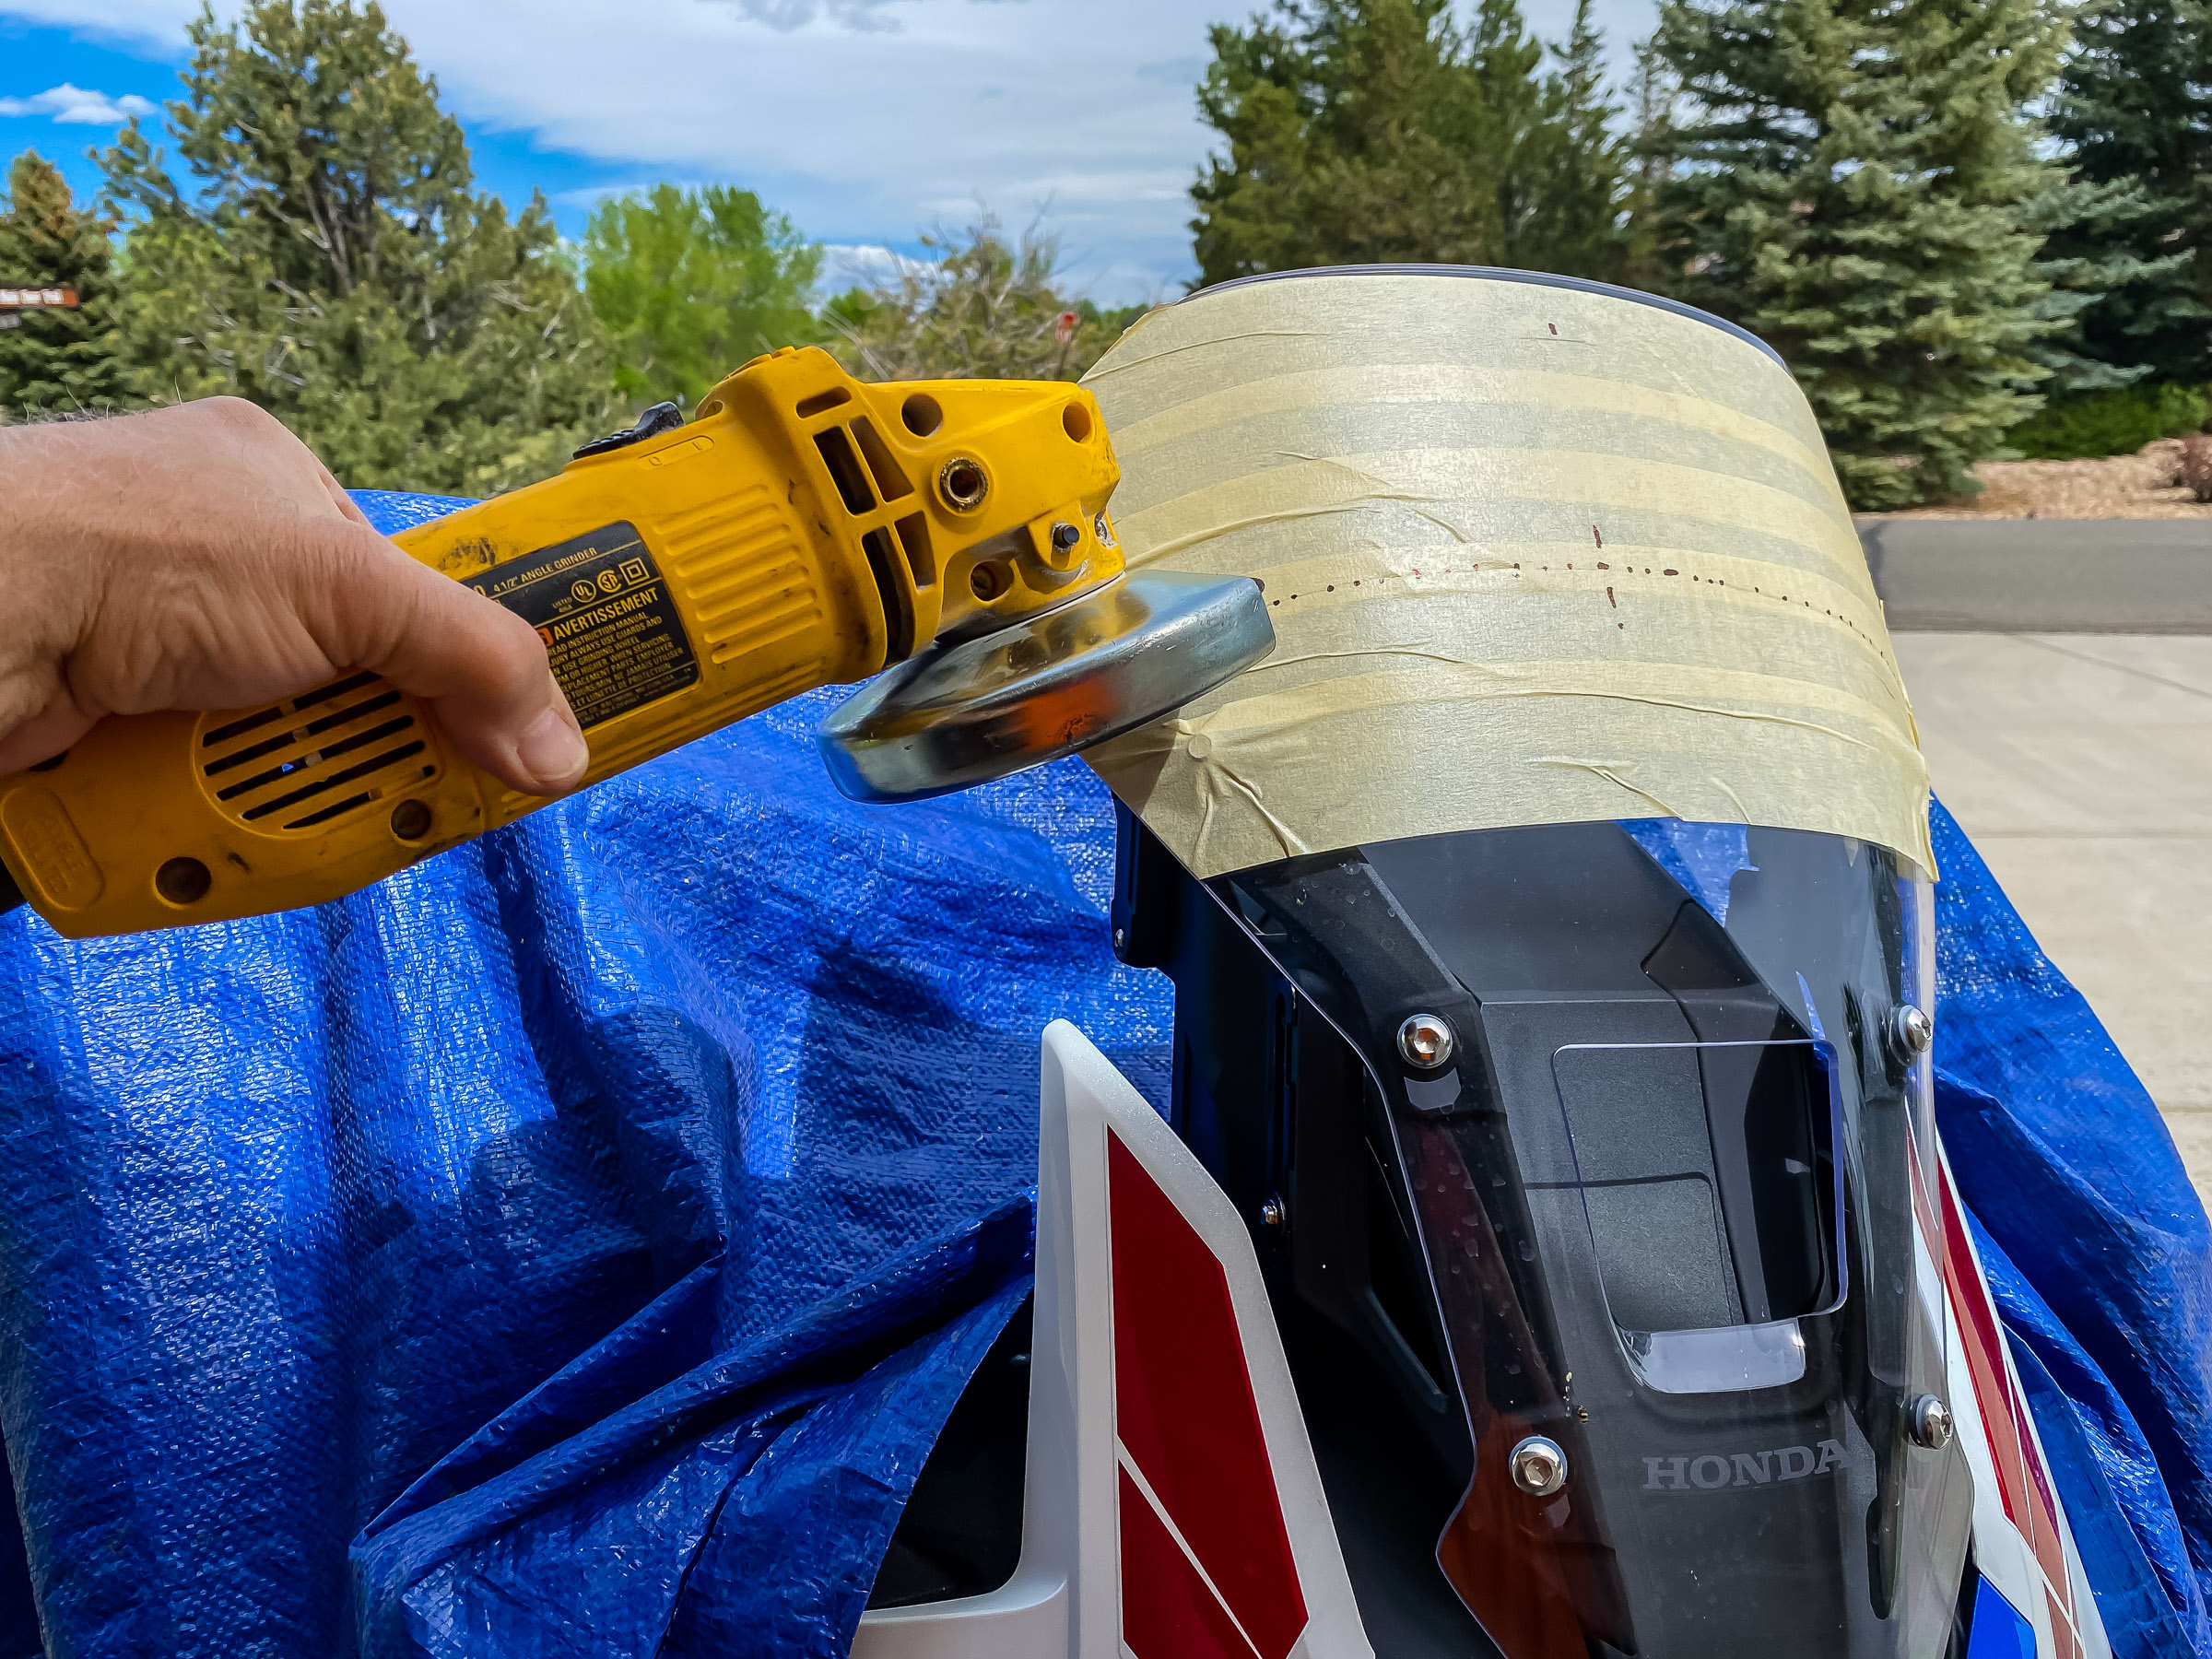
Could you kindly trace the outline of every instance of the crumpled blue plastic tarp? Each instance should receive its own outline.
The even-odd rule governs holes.
[[[0,921],[0,1418],[49,1652],[70,1658],[838,1654],[851,1636],[896,1515],[954,1397],[1027,1286],[1039,1029],[1072,1018],[1156,1100],[1166,1088],[1171,995],[1165,978],[1120,969],[1106,946],[1112,818],[1103,788],[1076,761],[921,806],[865,809],[835,795],[810,735],[827,695],[761,715],[347,900],[307,913],[127,940],[65,944],[25,911]],[[2081,1001],[2041,957],[1954,826],[1939,816],[1944,1127],[2062,1488],[2122,1654],[2204,1654],[2208,1484],[2206,1226],[2154,1110]],[[19,1574],[0,1573],[0,1659],[35,1652]],[[457,503],[364,494],[380,527],[394,531]]]
[[[2022,1377],[2117,1654],[2212,1653],[2212,1229],[2153,1102],[2081,995],[2043,954],[1954,819],[1938,806],[1932,824],[1937,862],[1937,1116],[1947,1157],[1978,1234],[1993,1294],[2015,1347],[2034,1357]],[[2093,1506],[2118,1512],[2125,1525],[2087,1525]]]
[[[899,1509],[960,1386],[1027,1286],[1041,1027],[1069,1017],[1156,1099],[1166,1091],[1170,987],[1113,961],[1104,924],[1112,878],[1110,803],[1080,762],[896,811],[844,802],[827,782],[811,735],[827,695],[774,711],[314,912],[73,945],[23,910],[0,920],[0,1413],[51,1653],[77,1659],[629,1654],[837,1654],[849,1641]],[[386,530],[426,505],[367,498]]]

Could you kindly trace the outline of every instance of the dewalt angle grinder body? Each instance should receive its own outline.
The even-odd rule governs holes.
[[[414,557],[506,606],[536,627],[592,750],[586,786],[815,687],[878,677],[823,724],[819,746],[837,786],[858,800],[894,801],[935,795],[1050,760],[1159,717],[1265,655],[1274,640],[1256,585],[1247,580],[1126,572],[1105,509],[1120,475],[1093,398],[1074,384],[982,380],[863,385],[818,348],[759,358],[717,385],[688,423],[665,405],[628,431],[587,447],[557,477],[408,531],[394,539]],[[84,938],[272,912],[336,899],[547,804],[477,769],[453,750],[428,709],[373,675],[359,674],[265,708],[110,717],[65,755],[0,780],[0,909],[18,892],[63,935]]]

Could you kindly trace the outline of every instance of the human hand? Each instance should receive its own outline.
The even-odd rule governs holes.
[[[0,429],[0,591],[10,597],[8,626],[0,630],[0,774],[64,752],[103,716],[173,709],[228,709],[282,700],[353,671],[371,671],[430,704],[457,748],[514,788],[544,796],[573,788],[588,764],[587,747],[535,629],[505,608],[418,563],[374,531],[318,459],[274,418],[241,399],[217,398],[127,417]]]

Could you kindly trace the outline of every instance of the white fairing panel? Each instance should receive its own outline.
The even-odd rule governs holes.
[[[865,1615],[852,1651],[862,1659],[1371,1659],[1259,1270],[1244,1224],[1206,1172],[1137,1092],[1072,1025],[1059,1021],[1043,1034],[1036,1294],[1021,1565],[1006,1587],[984,1596]]]

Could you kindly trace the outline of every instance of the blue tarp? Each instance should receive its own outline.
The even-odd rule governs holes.
[[[890,1527],[954,1395],[1026,1287],[1040,1027],[1070,1017],[1156,1100],[1167,1080],[1169,984],[1116,965],[1105,940],[1113,831],[1105,792],[1077,761],[921,806],[862,808],[835,795],[812,750],[822,696],[772,712],[321,911],[136,939],[66,944],[25,911],[0,921],[0,1419],[49,1652],[74,1659],[838,1654],[857,1618]],[[2203,1611],[2212,1500],[2205,1324],[2212,1310],[2206,1224],[2151,1106],[2080,1000],[2041,956],[1954,827],[1943,818],[1943,1124],[2044,1421],[2084,1547],[2140,1653],[2211,1653]],[[0,1659],[36,1651],[18,1622],[22,1583],[0,1572]],[[386,530],[452,504],[364,496]]]

